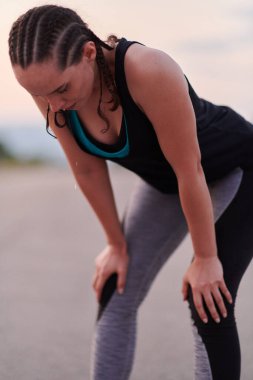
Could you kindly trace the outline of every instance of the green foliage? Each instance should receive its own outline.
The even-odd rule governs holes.
[[[0,160],[7,159],[14,159],[14,157],[4,145],[4,144],[0,142]]]
[[[34,158],[27,160],[21,160],[14,156],[2,142],[0,142],[0,165],[8,166],[29,165],[41,165],[45,162],[39,158],[34,157]]]

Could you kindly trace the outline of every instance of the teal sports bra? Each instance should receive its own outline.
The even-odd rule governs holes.
[[[129,153],[129,142],[126,118],[123,112],[122,123],[120,133],[118,140],[115,144],[107,144],[99,142],[92,137],[81,122],[76,111],[74,110],[69,110],[68,112],[69,120],[71,125],[71,129],[80,146],[88,152],[107,159],[110,158],[121,158],[126,157]]]

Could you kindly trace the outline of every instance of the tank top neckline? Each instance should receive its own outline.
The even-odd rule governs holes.
[[[104,143],[96,139],[91,135],[83,122],[81,121],[77,111],[73,110],[68,111],[70,114],[75,115],[74,120],[78,121],[79,126],[81,127],[82,131],[93,144],[106,152],[115,152],[119,150],[126,144],[127,126],[126,119],[123,108],[122,113],[121,125],[118,138],[115,143]],[[120,59],[121,61],[121,45],[127,41],[123,36],[119,41],[115,49],[115,82],[117,89],[119,84],[117,78],[119,74],[120,70],[119,65],[121,64]],[[71,119],[73,120],[73,116]]]
[[[121,148],[122,144],[125,143],[125,139],[126,131],[125,132],[126,126],[124,113],[123,111],[122,118],[120,132],[116,142],[114,143],[106,143],[99,141],[91,135],[85,125],[80,119],[77,112],[74,110],[70,110],[69,113],[73,115],[74,113],[74,119],[72,116],[72,120],[75,120],[79,125],[79,126],[82,130],[82,131],[91,142],[98,147],[106,151],[111,152],[112,152]]]

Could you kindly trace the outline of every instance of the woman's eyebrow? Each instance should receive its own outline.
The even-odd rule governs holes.
[[[56,89],[52,91],[52,92],[45,96],[47,96],[53,94],[58,91],[64,87],[65,87],[66,83],[63,84]],[[32,94],[30,95],[37,96],[39,95]]]
[[[49,94],[47,95],[50,95],[58,91],[63,88],[66,84],[65,82],[64,84],[63,84],[56,89],[54,90]]]

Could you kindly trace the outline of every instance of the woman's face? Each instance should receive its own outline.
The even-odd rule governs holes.
[[[95,59],[96,55],[96,50],[93,42],[87,42],[83,48],[83,54],[81,62],[76,65],[70,66],[63,71],[59,70],[53,59],[47,62],[36,64],[31,64],[28,68],[24,69],[17,65],[12,68],[16,77],[21,86],[25,88],[32,96],[41,97],[50,105],[50,108],[54,113],[62,109],[80,109],[89,101],[96,92],[98,88],[98,81],[97,68]]]

